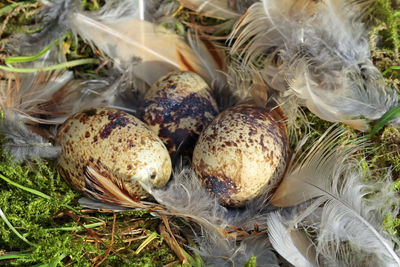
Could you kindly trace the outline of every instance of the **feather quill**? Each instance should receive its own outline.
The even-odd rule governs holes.
[[[378,259],[381,265],[390,266],[399,266],[400,258],[394,250],[394,244],[398,242],[395,238],[384,231],[382,224],[385,214],[399,199],[397,195],[389,194],[387,189],[385,193],[378,193],[379,200],[374,199],[376,203],[364,197],[375,191],[379,192],[384,189],[390,188],[390,182],[386,181],[383,187],[379,183],[374,186],[368,185],[363,181],[364,173],[354,155],[364,144],[362,140],[343,140],[345,132],[337,129],[326,133],[311,149],[308,153],[300,156],[301,160],[294,161],[286,175],[273,196],[270,203],[275,206],[286,207],[292,207],[308,201],[312,203],[308,208],[298,213],[297,221],[307,220],[313,222],[308,231],[318,234],[317,239],[316,250],[320,257],[334,259],[338,256],[329,254],[337,251],[331,246],[339,248],[344,242],[349,242],[352,253],[342,253],[342,256],[366,253],[373,255]],[[318,207],[322,205],[321,209],[317,212]]]
[[[236,39],[231,52],[241,55],[246,65],[250,65],[254,62],[262,63],[263,68],[259,70],[265,81],[271,88],[278,92],[285,92],[280,96],[285,97],[293,95],[297,97],[299,105],[307,106],[311,111],[323,119],[333,122],[344,122],[357,129],[364,130],[368,128],[366,119],[371,120],[379,119],[389,108],[397,104],[398,100],[396,91],[385,86],[382,75],[371,62],[367,36],[361,20],[363,10],[369,1],[333,0],[316,1],[304,0],[299,1],[289,0],[280,1],[264,0],[251,6],[246,13],[239,21],[231,37]]]

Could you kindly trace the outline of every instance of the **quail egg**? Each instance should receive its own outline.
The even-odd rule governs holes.
[[[114,177],[115,183],[133,198],[139,198],[147,196],[146,191],[140,186],[139,181],[155,187],[162,187],[168,182],[172,169],[170,156],[164,144],[142,121],[127,113],[119,110],[108,108],[93,108],[75,114],[62,124],[57,133],[56,144],[61,146],[62,151],[58,163],[61,171],[69,182],[77,189],[83,193],[87,193],[87,182],[85,178],[88,166],[92,166],[101,171],[103,175]]]
[[[195,73],[187,71],[174,71],[160,78],[145,95],[144,100],[143,119],[149,126],[151,130],[158,135],[165,144],[171,156],[176,155],[178,151],[190,156],[199,135],[206,125],[210,123],[218,113],[218,108],[216,102],[212,96],[209,88],[207,84],[200,76]]]
[[[270,110],[247,104],[243,104],[228,109],[218,115],[215,119],[201,134],[193,152],[192,166],[195,171],[208,191],[218,198],[221,203],[226,206],[239,207],[243,206],[249,201],[263,194],[268,194],[277,186],[284,173],[288,156],[288,139],[286,126],[279,108]]]

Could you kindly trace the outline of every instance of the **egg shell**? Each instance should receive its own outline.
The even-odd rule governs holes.
[[[207,84],[200,76],[195,73],[187,71],[176,71],[168,74],[159,79],[150,89],[145,95],[143,120],[147,123],[152,131],[157,134],[166,145],[172,157],[176,151],[183,152],[191,155],[195,144],[201,131],[213,120],[218,113],[218,108],[216,102],[212,96],[209,88]]]
[[[83,194],[85,171],[89,163],[107,170],[114,175],[124,187],[130,196],[144,197],[148,194],[137,181],[141,181],[150,184],[155,187],[163,187],[168,181],[172,171],[171,159],[165,146],[159,138],[141,121],[135,117],[125,112],[109,108],[96,108],[77,113],[62,124],[58,131],[56,142],[62,149],[58,164],[66,179]]]
[[[272,111],[244,103],[226,110],[220,114],[216,118],[201,134],[193,152],[192,166],[195,171],[208,191],[218,198],[222,205],[237,207],[243,206],[250,200],[270,192],[276,187],[284,173],[288,156],[288,139],[286,127],[281,113],[276,108]]]

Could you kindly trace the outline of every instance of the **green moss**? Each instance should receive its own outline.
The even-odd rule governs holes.
[[[251,257],[249,261],[246,263],[245,263],[244,267],[256,267],[257,265],[256,257],[252,256],[254,257]]]
[[[373,155],[369,162],[369,166],[376,171],[385,172],[387,167],[391,167],[392,175],[394,177],[400,177],[400,129],[392,127],[386,127],[382,133],[377,137],[375,137],[373,145],[374,150]]]
[[[383,224],[386,230],[390,233],[394,235],[399,235],[400,223],[400,218],[394,218],[392,214],[388,214],[385,218],[384,222]]]
[[[372,27],[370,33],[370,41],[372,56],[375,65],[383,72],[393,66],[400,66],[400,59],[399,55],[400,47],[400,15],[399,4],[391,0],[377,0],[371,10],[371,21]],[[390,70],[385,74],[388,85],[393,86],[399,90],[400,71],[396,70]]]
[[[38,162],[29,166],[22,166],[15,163],[3,153],[1,153],[0,172],[13,181],[21,185],[43,192],[52,197],[51,199],[46,199],[32,194],[16,187],[0,179],[0,207],[11,224],[26,238],[32,243],[37,245],[36,247],[30,246],[17,237],[5,224],[3,220],[0,220],[0,248],[8,252],[12,251],[29,252],[29,257],[2,262],[2,264],[9,265],[30,265],[34,263],[45,263],[55,261],[59,261],[67,255],[72,259],[76,259],[76,262],[82,263],[83,261],[79,260],[83,251],[92,251],[96,249],[88,243],[80,242],[69,233],[49,231],[50,228],[59,226],[60,222],[56,222],[54,218],[60,212],[65,210],[65,204],[70,204],[76,200],[77,194],[71,190],[49,163]],[[84,260],[89,264],[88,259]]]
[[[400,48],[399,27],[399,23],[400,13],[397,9],[397,5],[394,1],[390,0],[376,0],[372,10],[372,15],[377,24],[383,24],[386,26],[379,32],[380,42],[380,47],[386,49],[392,50],[393,52],[398,53]]]
[[[77,209],[81,207],[76,203],[80,196],[64,182],[51,163],[37,162],[28,166],[14,163],[10,158],[0,151],[0,173],[14,182],[26,187],[42,192],[51,197],[47,199],[28,192],[0,179],[0,207],[14,228],[35,246],[31,246],[16,236],[0,218],[0,260],[2,252],[17,252],[26,256],[18,258],[0,261],[2,266],[29,266],[40,263],[53,263],[61,265],[70,264],[77,266],[90,266],[96,256],[106,257],[104,264],[115,266],[161,266],[177,259],[166,244],[158,239],[150,243],[140,254],[136,255],[135,250],[139,247],[143,240],[139,238],[127,246],[126,236],[123,232],[128,228],[134,226],[144,234],[156,231],[160,220],[154,218],[145,211],[132,211],[116,214],[116,218],[113,249],[120,250],[118,256],[114,253],[106,254],[108,247],[111,243],[111,236],[113,217],[113,213],[93,213],[95,217],[83,216],[67,209],[65,205],[70,205]],[[59,228],[74,227],[93,222],[103,221],[107,224],[100,236],[102,242],[84,242],[91,234],[86,231],[64,231]],[[56,216],[62,212],[69,213],[72,216]],[[97,231],[103,227],[97,227]],[[74,217],[79,219],[73,220]]]

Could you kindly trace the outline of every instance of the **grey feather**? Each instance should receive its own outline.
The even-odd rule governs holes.
[[[257,213],[257,211],[230,211],[226,208],[221,206],[216,199],[209,194],[201,184],[201,182],[192,169],[186,167],[175,172],[172,179],[166,188],[156,189],[145,186],[147,189],[158,202],[167,208],[169,214],[188,219],[200,226],[200,229],[196,228],[198,231],[191,232],[197,244],[197,248],[192,248],[201,255],[207,266],[241,266],[253,256],[257,256],[257,262],[262,266],[277,266],[277,261],[276,257],[272,251],[266,234],[260,235],[256,237],[252,236],[240,240],[226,235],[221,232],[230,229],[231,223],[242,222],[242,225],[246,225],[243,221],[249,220],[248,224],[256,222],[245,216],[250,216]],[[253,230],[257,226],[251,225],[248,230]],[[240,227],[240,225],[235,224],[235,227]]]
[[[21,51],[19,52],[25,54],[28,52],[32,53],[36,53],[42,50],[45,46],[62,37],[68,30],[67,19],[68,14],[72,11],[80,9],[80,1],[74,0],[43,0],[41,1],[44,5],[41,10],[37,15],[38,27],[42,29],[40,32],[24,36],[18,36],[21,41],[18,46]]]
[[[5,142],[3,146],[6,151],[12,154],[14,160],[18,161],[22,161],[30,159],[41,159],[39,158],[53,159],[57,158],[61,151],[60,147],[54,146],[46,140],[37,134],[28,129],[18,118],[4,118],[0,124],[0,132],[4,137]]]
[[[204,227],[213,229],[220,228],[225,229],[228,223],[225,219],[227,215],[227,209],[219,204],[217,199],[210,195],[201,184],[201,182],[191,168],[183,168],[180,170],[175,171],[172,179],[167,186],[167,187],[159,189],[147,187],[152,196],[161,204],[165,206],[169,211],[191,219]]]
[[[303,0],[299,1],[290,0],[280,1],[263,0],[262,2],[252,5],[237,25],[232,38],[236,38],[232,51],[241,55],[246,65],[262,61],[263,67],[260,72],[267,84],[273,89],[281,93],[282,98],[292,95],[297,97],[299,105],[307,106],[310,110],[323,119],[333,122],[344,122],[358,129],[365,130],[368,126],[363,119],[375,120],[380,118],[389,108],[397,104],[398,100],[395,89],[386,87],[381,74],[371,62],[367,34],[361,19],[363,7],[355,3],[360,1],[343,0],[335,1],[330,0],[318,1]]]
[[[303,266],[305,267],[318,266],[316,255],[314,248],[314,244],[309,240],[305,236],[300,230],[296,229],[294,225],[291,225],[290,220],[285,220],[283,215],[279,212],[275,212],[269,214],[267,218],[268,230],[270,240],[275,250],[288,261],[295,266]]]
[[[211,231],[202,235],[203,236],[198,235],[195,239],[197,241],[199,248],[194,250],[200,255],[207,266],[220,267],[243,266],[249,261],[251,257],[256,256],[257,266],[273,267],[277,267],[279,266],[277,257],[272,250],[272,248],[265,233],[249,237],[238,243],[234,240],[221,239],[218,235],[214,235]]]
[[[282,207],[289,207],[304,203],[309,203],[294,215],[292,225],[303,225],[305,232],[311,234],[315,242],[315,249],[319,258],[323,261],[340,263],[351,262],[362,262],[361,258],[368,254],[368,257],[374,257],[379,266],[400,266],[400,258],[394,247],[399,241],[395,236],[385,231],[382,225],[386,215],[390,213],[397,216],[399,210],[397,206],[400,200],[399,196],[393,191],[393,183],[389,177],[382,181],[367,182],[365,175],[367,171],[361,168],[360,163],[354,157],[355,153],[366,144],[361,140],[343,139],[346,132],[342,130],[328,131],[308,152],[300,156],[300,160],[290,166],[286,175],[272,198],[271,203]]]
[[[121,207],[123,206],[118,206],[110,204],[97,201],[87,198],[84,197],[79,199],[79,203],[81,206],[93,209],[99,209],[112,210],[116,212],[131,210],[131,208]]]

